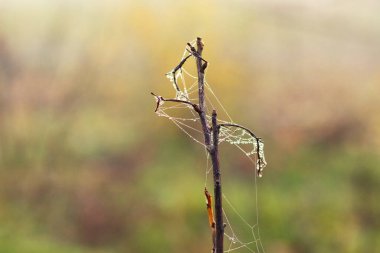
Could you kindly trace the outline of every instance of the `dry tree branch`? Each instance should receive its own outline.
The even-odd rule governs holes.
[[[191,105],[194,109],[196,112],[200,113],[200,109],[199,109],[198,105],[195,104],[188,101],[176,99],[168,99],[164,98],[161,96],[157,95],[152,92],[151,91],[151,95],[155,96],[157,101],[157,103],[155,111],[156,113],[158,109],[159,109],[161,100],[162,101],[167,102],[183,103],[184,104]]]
[[[257,149],[257,163],[258,161],[257,175],[260,177],[262,177],[262,170],[263,172],[262,164],[264,163],[265,166],[265,162],[263,157],[261,157],[260,143],[261,139],[261,138],[256,136],[252,131],[245,127],[234,123],[223,123],[218,125],[220,126],[218,127],[234,127],[242,129],[249,133],[256,141]]]
[[[258,138],[259,140],[262,138],[257,137],[252,131],[245,127],[234,123],[221,123],[223,124],[219,124],[219,126],[224,127],[233,127],[240,128],[248,132],[251,136],[257,140]]]
[[[177,71],[182,68],[182,67],[186,61],[191,55],[192,57],[192,54],[189,55],[182,59],[180,63],[173,69],[171,73],[173,77],[173,81],[177,91],[180,91],[180,89],[177,83],[176,74]]]
[[[196,41],[196,48],[189,43],[188,42],[186,50],[191,54],[181,60],[181,61],[170,73],[173,77],[173,82],[178,93],[181,91],[177,84],[176,77],[176,72],[180,70],[190,56],[194,56],[196,63],[198,79],[198,104],[196,104],[186,100],[174,99],[168,99],[150,92],[156,98],[157,102],[155,112],[157,112],[162,102],[171,102],[185,104],[190,106],[198,113],[204,136],[204,143],[212,161],[213,172],[214,190],[215,201],[214,206],[215,218],[212,207],[212,198],[206,188],[205,190],[205,194],[207,201],[207,208],[209,221],[212,232],[213,248],[212,253],[223,253],[224,228],[222,202],[222,187],[219,160],[219,153],[218,148],[220,127],[235,127],[240,128],[248,132],[256,140],[257,144],[258,163],[259,167],[258,172],[259,176],[262,170],[260,163],[265,163],[263,157],[260,157],[260,139],[253,132],[246,128],[237,124],[231,123],[227,123],[217,124],[217,114],[215,110],[213,110],[211,121],[211,126],[207,119],[206,110],[204,85],[205,87],[205,71],[208,65],[208,62],[202,58],[202,54],[204,45],[201,38],[198,37]]]
[[[214,228],[215,227],[212,238],[214,243],[213,252],[216,253],[223,253],[223,244],[224,230],[222,206],[221,176],[220,171],[218,153],[218,143],[219,127],[217,124],[217,115],[215,110],[213,111],[212,118],[212,127],[210,127],[207,119],[205,102],[204,85],[205,69],[207,68],[208,62],[202,58],[202,53],[204,45],[201,38],[198,37],[196,41],[196,49],[189,43],[187,44],[190,49],[185,49],[191,54],[180,61],[181,62],[175,67],[171,73],[173,76],[173,80],[177,91],[180,91],[176,81],[175,73],[180,69],[191,55],[195,57],[198,77],[198,94],[199,100],[197,105],[189,101],[176,99],[167,99],[152,92],[150,93],[156,98],[157,102],[155,112],[157,112],[162,102],[170,102],[186,104],[192,106],[199,116],[204,136],[204,142],[208,152],[209,152],[212,162],[214,179],[214,188],[215,204],[214,208],[216,217]],[[210,139],[212,135],[213,140]]]
[[[215,221],[216,231],[215,246],[216,246],[215,253],[223,253],[224,229],[223,215],[222,200],[222,188],[220,168],[219,161],[219,153],[218,149],[219,139],[219,131],[220,129],[217,123],[217,114],[215,110],[213,110],[212,115],[212,130],[213,144],[212,148],[209,153],[212,161],[213,169],[214,192],[215,200]]]

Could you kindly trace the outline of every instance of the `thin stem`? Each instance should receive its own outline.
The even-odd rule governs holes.
[[[173,81],[175,85],[177,91],[178,91],[179,93],[180,89],[177,83],[176,74],[177,71],[182,68],[182,67],[186,61],[192,54],[189,55],[182,59],[180,63],[173,69],[171,73],[173,77]]]
[[[251,136],[257,140],[260,140],[260,138],[255,135],[252,131],[245,127],[234,123],[221,123],[223,124],[219,124],[219,126],[224,127],[235,127],[240,128],[248,132]]]
[[[196,112],[200,113],[200,109],[199,109],[198,105],[195,104],[188,101],[176,99],[168,99],[164,98],[161,96],[157,95],[152,92],[151,93],[152,95],[156,97],[157,101],[157,105],[155,111],[156,113],[159,108],[161,100],[162,101],[167,102],[171,102],[187,104],[192,106]]]
[[[195,49],[190,45],[189,45],[194,56],[195,54],[199,57],[196,57],[196,61],[198,77],[198,87],[199,107],[199,111],[200,109],[199,115],[202,128],[204,134],[205,144],[208,150],[210,150],[211,142],[211,136],[210,129],[208,125],[206,116],[205,111],[205,105],[204,84],[205,68],[207,67],[207,63],[202,64],[202,57],[201,59],[204,43],[203,45],[202,39],[198,37],[196,42],[197,46],[196,52]]]
[[[223,253],[224,225],[223,220],[222,197],[221,177],[220,170],[218,153],[219,133],[220,125],[217,124],[217,115],[215,109],[212,114],[212,128],[207,121],[204,87],[205,85],[205,70],[207,67],[208,62],[202,58],[202,53],[204,45],[201,38],[198,37],[196,43],[196,50],[192,45],[188,43],[190,50],[186,49],[196,58],[197,73],[198,75],[198,95],[199,101],[198,105],[186,100],[172,99],[167,99],[157,95],[152,92],[151,94],[156,97],[157,101],[155,112],[158,110],[162,101],[186,104],[192,106],[199,116],[202,127],[202,131],[204,135],[204,143],[211,158],[213,169],[215,202],[214,206],[215,214],[215,221],[212,239],[214,244],[213,251],[215,253]],[[176,81],[175,73],[179,70],[190,56],[190,55],[181,60],[181,61],[172,71],[175,86],[177,91],[180,91]],[[208,207],[209,215],[210,218],[210,207]],[[213,137],[211,141],[211,136]]]
[[[260,151],[260,144],[261,138],[257,137],[252,131],[245,127],[234,123],[223,123],[218,125],[220,126],[218,127],[234,127],[242,129],[246,131],[256,140],[257,150],[257,161],[258,165],[257,170],[257,174],[259,177],[263,177],[262,176],[263,166],[262,168],[263,162],[265,167],[265,161],[264,161]]]
[[[219,127],[217,123],[217,114],[215,110],[213,110],[212,117],[212,126],[213,146],[211,150],[210,149],[210,154],[213,166],[214,185],[215,205],[215,220],[216,234],[215,239],[216,253],[223,253],[224,228],[223,219],[222,196],[222,187],[219,160],[218,146],[219,140]]]
[[[198,84],[199,106],[199,115],[205,140],[205,144],[210,155],[213,167],[214,183],[214,190],[215,202],[214,206],[215,214],[215,235],[212,236],[214,244],[213,251],[215,253],[223,253],[224,226],[223,223],[222,198],[221,178],[219,165],[218,150],[218,146],[219,128],[217,124],[217,115],[215,110],[213,111],[212,118],[212,133],[213,139],[211,144],[211,131],[208,125],[206,114],[205,112],[206,108],[205,101],[204,84],[205,70],[207,66],[207,61],[203,60],[202,53],[204,45],[201,38],[197,38],[197,49],[189,45],[192,53],[196,58],[197,71],[198,75]]]
[[[199,51],[197,50],[189,43],[186,44],[189,46],[190,50],[186,48],[187,51],[195,57],[203,61],[206,65],[206,67],[208,62],[204,59],[202,58],[201,53],[197,52]],[[198,42],[198,39],[202,40],[201,39],[201,38],[197,38],[197,44]],[[198,43],[197,45],[197,48],[199,48]],[[202,50],[203,48],[203,43],[202,45]],[[202,43],[201,40],[200,42]]]

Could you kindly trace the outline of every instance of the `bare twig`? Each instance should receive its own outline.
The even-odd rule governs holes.
[[[204,135],[205,144],[210,155],[213,167],[214,183],[214,190],[215,202],[214,207],[216,220],[215,221],[215,231],[212,236],[214,244],[213,251],[215,253],[223,253],[223,246],[224,228],[223,223],[222,200],[221,179],[218,155],[218,142],[219,128],[217,125],[217,115],[215,110],[213,111],[212,118],[212,128],[209,127],[206,116],[204,85],[205,70],[207,66],[207,62],[202,58],[202,54],[204,45],[201,38],[198,37],[196,43],[197,49],[188,44],[194,57],[196,58],[196,62],[198,77],[198,86],[199,108],[200,111],[198,112]],[[212,130],[213,141],[211,143],[211,128]]]
[[[252,131],[245,127],[234,123],[223,123],[218,125],[220,126],[218,127],[234,127],[239,128],[244,130],[248,133],[256,140],[257,150],[257,160],[258,164],[257,173],[260,178],[262,175],[263,168],[262,167],[263,162],[263,157],[261,157],[260,146],[260,144],[261,138],[256,136]]]
[[[196,112],[200,113],[200,110],[197,104],[192,103],[188,101],[176,99],[168,99],[164,98],[161,96],[157,95],[152,92],[151,91],[151,95],[155,96],[157,100],[157,103],[155,111],[156,113],[159,108],[160,104],[161,101],[168,102],[182,103],[184,104],[191,105],[194,109]]]
[[[197,52],[199,51],[197,50],[189,43],[186,44],[189,46],[190,50],[186,48],[187,51],[195,57],[203,61],[205,65],[204,70],[206,67],[208,62],[204,59],[203,59],[201,55],[203,53],[201,52]],[[203,46],[204,46],[201,39],[201,38],[197,38],[197,43],[197,47],[199,50],[199,47],[201,46],[203,51]],[[201,43],[202,43],[201,45],[200,45],[198,43],[200,42]],[[200,41],[198,41],[198,39],[200,39]]]
[[[177,83],[176,76],[176,72],[180,69],[181,69],[184,64],[186,61],[192,54],[189,55],[182,59],[180,63],[173,69],[171,73],[173,78],[173,81],[177,91],[180,91],[180,89]]]
[[[219,127],[217,123],[217,114],[215,110],[213,110],[212,117],[212,126],[213,146],[210,152],[210,156],[212,161],[213,167],[214,186],[215,204],[215,216],[216,234],[215,239],[216,253],[223,253],[224,228],[223,220],[222,197],[222,189],[221,176],[219,162],[219,154],[218,150],[219,136]]]
[[[200,121],[202,126],[202,130],[204,134],[204,138],[206,147],[207,147],[208,151],[210,151],[211,145],[211,136],[210,129],[208,125],[205,110],[205,105],[204,84],[205,68],[203,67],[201,55],[202,55],[203,47],[204,45],[201,38],[197,38],[197,50],[195,50],[192,46],[191,49],[200,57],[196,57],[196,61],[198,77],[198,87],[199,107],[200,111],[199,113]]]
[[[187,56],[181,60],[181,62],[173,69],[172,73],[174,73],[180,69],[181,67],[182,69],[182,67],[186,61],[191,55],[189,55]]]
[[[252,131],[245,127],[238,124],[232,123],[221,123],[223,124],[219,124],[219,126],[224,127],[235,127],[240,128],[248,132],[251,136],[257,140],[257,139],[260,140],[261,138],[256,136]]]

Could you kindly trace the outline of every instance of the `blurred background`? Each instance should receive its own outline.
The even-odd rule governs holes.
[[[266,142],[266,157],[268,164],[258,184],[261,238],[266,252],[286,253],[319,252],[380,252],[380,172],[379,167],[380,137],[380,21],[378,1],[346,1],[248,0],[160,1],[156,0],[118,1],[1,0],[0,9],[0,252],[12,253],[81,252],[109,253],[146,252],[210,252],[211,242],[203,195],[205,161],[204,150],[168,121],[154,114],[155,103],[151,91],[170,97],[173,89],[164,74],[178,63],[186,43],[200,36],[205,42],[204,56],[210,63],[207,73],[208,80],[234,120],[254,130]],[[256,217],[250,203],[255,199],[245,191],[254,183],[246,179],[251,166],[243,156],[232,156],[221,146],[221,158],[225,189],[240,197],[239,210],[246,216]]]

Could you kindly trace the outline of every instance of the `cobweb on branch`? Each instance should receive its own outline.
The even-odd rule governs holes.
[[[224,218],[226,224],[225,233],[225,238],[228,243],[225,252],[247,252],[266,253],[261,242],[259,227],[258,198],[257,177],[261,177],[262,171],[266,165],[264,153],[264,143],[258,138],[245,129],[230,126],[220,127],[219,139],[219,143],[227,143],[233,145],[246,156],[252,164],[253,196],[255,213],[253,221],[248,221],[249,217],[244,217],[233,202],[223,193],[224,203],[228,205],[223,208]],[[159,96],[155,96],[157,104],[156,112],[158,116],[164,117],[170,120],[182,131],[194,141],[201,145],[205,148],[206,158],[205,181],[205,187],[212,188],[212,184],[209,179],[212,172],[212,167],[206,147],[204,143],[204,136],[201,128],[198,114],[190,104],[180,103],[174,103],[169,101],[165,101]],[[196,74],[195,63],[191,59],[189,52],[186,47],[180,61],[185,63],[180,68],[169,71],[166,75],[172,85],[174,93],[164,97],[198,104],[198,80]],[[218,124],[235,124],[233,120],[205,78],[204,84],[205,90],[206,114],[210,115],[211,110],[218,110]],[[245,227],[251,237],[247,241],[242,239],[241,232],[238,227]],[[211,116],[207,116],[208,125],[211,125]],[[192,41],[190,44],[195,47],[196,42]],[[233,221],[230,217],[234,217]]]

